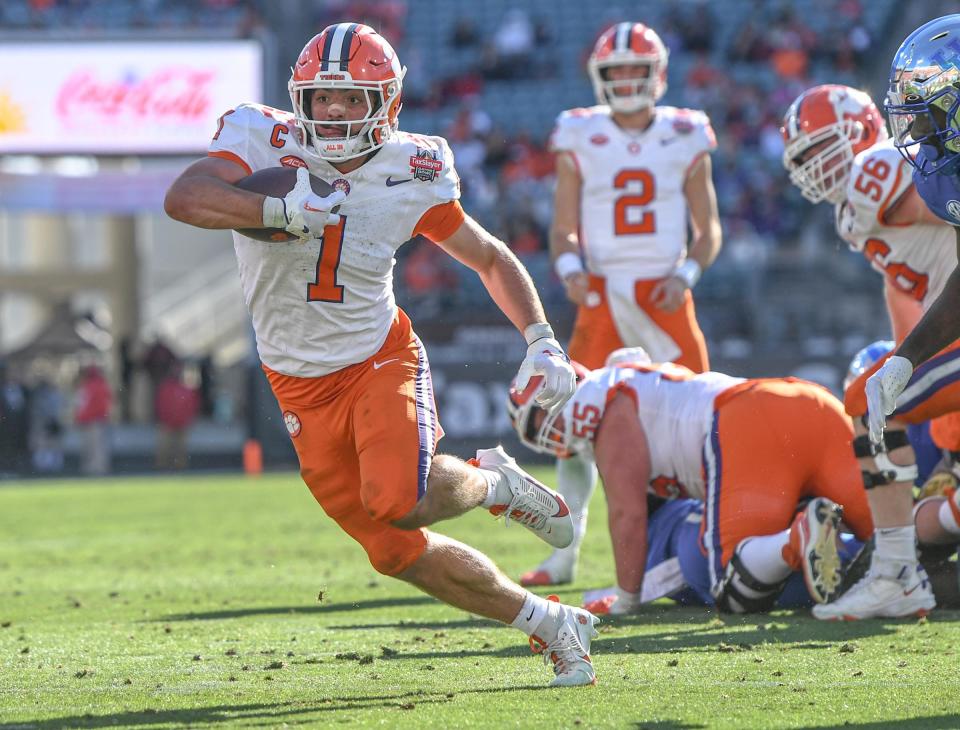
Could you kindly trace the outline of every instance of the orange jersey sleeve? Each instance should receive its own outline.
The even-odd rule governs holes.
[[[432,207],[421,217],[414,229],[413,236],[422,235],[434,242],[442,242],[454,234],[462,224],[466,216],[458,200],[453,200]]]

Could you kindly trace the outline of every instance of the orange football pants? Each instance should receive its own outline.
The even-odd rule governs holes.
[[[306,378],[284,375],[264,367],[278,402],[300,462],[302,478],[326,513],[364,548],[373,567],[385,575],[396,575],[411,566],[426,549],[425,530],[401,530],[390,523],[408,514],[425,492],[432,456],[443,431],[438,423],[428,360],[422,344],[413,332],[408,317],[399,309],[386,341],[376,354],[364,361],[322,377]]]
[[[602,277],[589,274],[589,291],[598,294],[601,302],[595,307],[579,306],[568,350],[569,357],[591,370],[603,367],[608,355],[615,350],[624,346],[617,329],[606,295],[606,280]],[[705,339],[697,321],[692,295],[688,289],[684,302],[675,312],[667,312],[654,306],[650,299],[652,290],[661,279],[651,280],[640,280],[635,283],[635,299],[638,306],[665,332],[676,342],[682,353],[674,362],[698,373],[708,371],[709,365]]]
[[[704,467],[706,479],[706,500],[702,539],[708,557],[712,584],[717,585],[737,545],[747,537],[774,534],[790,526],[801,498],[825,496],[843,507],[843,520],[862,541],[873,533],[872,518],[852,444],[853,428],[840,402],[821,386],[792,378],[748,380],[721,393],[716,399],[713,426],[704,448]]]
[[[937,446],[954,451],[960,450],[960,402],[960,341],[957,341],[917,367],[898,401],[898,407],[889,418],[896,418],[905,423],[914,424],[931,420],[931,434]],[[851,417],[861,417],[867,413],[865,382],[886,360],[890,354],[881,359],[852,383],[846,392],[844,400],[846,411]]]

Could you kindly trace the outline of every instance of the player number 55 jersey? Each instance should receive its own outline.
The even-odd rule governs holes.
[[[261,361],[271,369],[289,376],[318,377],[367,359],[384,343],[396,311],[392,282],[395,251],[412,236],[426,213],[436,206],[459,198],[459,180],[445,139],[397,132],[370,160],[354,171],[342,173],[304,148],[290,113],[256,104],[244,104],[222,115],[208,155],[232,160],[251,172],[275,166],[304,167],[348,196],[339,207],[340,225],[327,227],[322,238],[286,243],[265,243],[234,233],[234,242],[246,304],[251,314]]]
[[[705,490],[702,468],[703,447],[711,427],[716,396],[744,379],[713,372],[695,374],[686,368],[670,364],[654,366],[610,367],[592,371],[580,385],[564,412],[564,418],[570,419],[572,445],[576,448],[591,444],[608,403],[620,391],[627,393],[635,403],[647,441],[651,462],[649,491],[664,498],[683,497],[704,498]]]
[[[568,152],[573,156],[582,179],[580,239],[588,269],[594,274],[605,276],[624,272],[636,279],[652,279],[667,276],[686,256],[687,230],[687,206],[683,188],[692,165],[703,155],[716,148],[716,140],[708,118],[703,112],[664,106],[655,107],[653,122],[643,132],[628,132],[614,123],[608,106],[565,111],[559,117],[550,142],[552,150]]]

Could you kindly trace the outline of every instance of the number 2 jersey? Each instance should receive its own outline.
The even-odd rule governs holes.
[[[571,443],[574,449],[590,448],[607,405],[618,392],[625,392],[633,399],[647,440],[651,462],[649,491],[662,497],[680,497],[705,498],[702,458],[704,443],[710,431],[714,413],[714,402],[717,396],[745,379],[714,372],[695,374],[686,368],[671,364],[652,366],[627,366],[607,367],[592,371],[580,384],[570,403],[565,407],[564,418],[570,421]]]
[[[615,123],[607,105],[565,111],[559,116],[550,141],[552,150],[568,152],[573,156],[582,180],[580,208],[580,242],[589,272],[602,276],[625,272],[635,279],[654,279],[666,276],[686,257],[687,231],[687,206],[683,188],[690,170],[700,157],[716,148],[716,140],[708,118],[703,112],[666,106],[655,107],[653,122],[642,132],[624,130]]]
[[[342,173],[304,147],[291,113],[256,104],[243,104],[225,114],[207,154],[237,162],[250,173],[273,166],[302,167],[347,194],[339,208],[340,226],[326,228],[323,239],[275,243],[261,242],[234,232],[233,238],[246,305],[251,314],[261,360],[270,370],[301,377],[323,376],[371,357],[385,341],[396,311],[392,282],[395,251],[420,231],[439,241],[449,237],[464,219],[459,205],[434,208],[460,198],[459,181],[448,144],[443,138],[398,132],[357,170]],[[423,230],[427,220],[432,230]]]
[[[888,283],[921,303],[925,311],[941,291],[948,277],[958,263],[954,230],[951,226],[925,223],[907,224],[889,224],[884,222],[885,216],[913,184],[909,165],[895,148],[892,140],[885,140],[863,151],[855,157],[847,186],[846,200],[836,206],[836,224],[839,235],[855,250],[863,253],[872,266],[887,277]]]

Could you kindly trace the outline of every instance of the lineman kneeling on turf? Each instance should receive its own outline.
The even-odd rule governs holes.
[[[836,537],[841,517],[861,541],[873,534],[873,523],[852,446],[853,430],[840,402],[820,386],[792,378],[747,380],[712,372],[697,375],[676,365],[626,364],[585,373],[574,396],[561,413],[548,414],[534,404],[539,382],[510,394],[510,409],[516,431],[525,444],[539,451],[563,456],[585,450],[593,453],[606,490],[618,585],[612,612],[627,613],[640,604],[647,549],[647,491],[666,498],[691,497],[705,502],[701,539],[708,558],[711,593],[721,611],[748,612],[769,610],[792,572],[801,571],[813,600],[824,604],[834,598],[842,577]],[[922,566],[912,565],[917,589],[884,607],[887,616],[924,614],[936,605]],[[797,504],[806,497],[812,500],[795,518]]]

